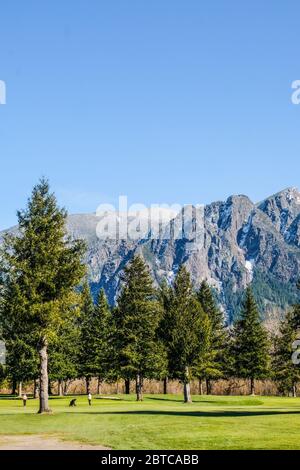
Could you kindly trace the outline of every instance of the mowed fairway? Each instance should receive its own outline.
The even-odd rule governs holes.
[[[194,403],[190,405],[183,404],[181,396],[146,395],[143,403],[136,403],[134,395],[128,397],[120,395],[121,401],[94,398],[92,407],[88,406],[86,397],[77,397],[77,408],[68,407],[70,398],[51,398],[52,414],[40,416],[36,413],[38,406],[37,400],[29,400],[25,411],[20,400],[4,397],[0,398],[0,450],[4,435],[27,434],[34,434],[57,437],[65,440],[104,446],[113,449],[262,449],[300,449],[300,398],[256,397],[194,397]]]

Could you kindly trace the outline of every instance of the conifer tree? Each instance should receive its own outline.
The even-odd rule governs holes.
[[[169,378],[173,378],[173,374],[171,354],[170,346],[171,342],[171,334],[173,326],[173,318],[171,309],[173,292],[172,287],[168,284],[166,280],[163,280],[160,286],[158,293],[158,297],[160,302],[162,306],[162,315],[161,320],[159,326],[159,337],[164,347],[166,353],[167,361],[167,374],[163,380],[164,390],[164,394],[168,394],[168,382]]]
[[[266,330],[261,323],[257,306],[250,287],[248,287],[246,291],[241,317],[235,324],[234,330],[235,336],[234,351],[236,375],[241,378],[249,379],[250,383],[250,394],[255,395],[255,379],[263,379],[267,377],[269,372],[269,363],[270,359],[269,350],[269,342]]]
[[[80,330],[79,358],[78,359],[80,376],[85,378],[86,382],[86,391],[88,395],[90,392],[90,385],[92,377],[97,376],[97,367],[98,367],[96,350],[95,349],[95,307],[89,285],[87,281],[85,281],[81,294]]]
[[[155,291],[149,271],[143,260],[140,256],[135,256],[124,270],[123,283],[123,287],[114,313],[115,329],[115,336],[114,340],[117,353],[117,361],[121,374],[123,378],[135,378],[136,382],[137,401],[143,400],[143,380],[146,378],[158,378],[165,373],[166,360],[163,348],[158,336],[158,328],[162,313],[161,305],[155,297]]]
[[[288,312],[285,319],[281,323],[279,333],[275,338],[274,345],[274,354],[272,364],[273,376],[278,385],[279,391],[283,394],[291,394],[295,397],[297,394],[297,385],[300,380],[300,369],[299,364],[295,364],[292,359],[293,354],[295,350],[293,347],[295,341],[299,339],[299,333],[296,328],[297,320],[297,305],[294,309]]]
[[[38,356],[36,351],[30,344],[30,339],[23,335],[6,341],[6,372],[9,379],[18,384],[19,393],[20,397],[22,393],[22,383],[28,381],[34,381],[38,376]]]
[[[104,291],[102,288],[99,293],[95,307],[94,339],[96,356],[97,369],[96,370],[98,378],[98,394],[100,391],[100,387],[102,382],[107,379],[111,379],[112,374],[113,352],[113,333],[112,314]]]
[[[59,326],[58,333],[52,342],[49,347],[49,381],[57,381],[58,385],[58,395],[63,396],[63,386],[65,382],[73,380],[78,377],[78,358],[80,339],[80,331],[78,325],[78,318],[72,314],[69,319]]]
[[[0,313],[1,337],[5,345],[6,351],[6,369],[7,375],[13,385],[12,393],[15,394],[17,386],[19,395],[22,394],[22,382],[38,378],[38,356],[31,335],[31,331],[28,324],[21,321],[22,315],[25,314],[24,307],[24,300],[19,285],[11,283],[10,286],[6,285],[6,289],[2,290]],[[2,278],[2,285],[4,288],[5,284]]]
[[[197,295],[199,301],[204,311],[208,316],[211,324],[211,332],[206,353],[200,362],[198,372],[200,381],[206,378],[207,388],[207,394],[211,393],[211,380],[216,380],[224,376],[224,367],[225,369],[224,358],[225,351],[228,343],[228,335],[227,333],[223,314],[216,304],[213,294],[207,282],[203,281]]]
[[[80,337],[79,368],[81,377],[85,377],[87,393],[90,393],[90,382],[93,377],[98,377],[98,388],[105,379],[110,378],[114,378],[114,374],[112,373],[113,353],[112,335],[113,331],[111,312],[103,289],[100,290],[96,304],[94,304],[89,285],[86,280],[82,290],[82,303],[80,321]]]
[[[27,324],[20,320],[25,313],[24,306],[25,304],[20,287],[16,282],[8,284],[5,278],[5,252],[2,253],[1,282],[1,299],[0,310],[1,340],[5,343],[6,353],[6,369],[8,377],[12,383],[12,394],[16,394],[17,385],[19,394],[22,394],[22,381],[29,380],[38,374],[37,362],[38,363],[37,353],[31,341],[30,329]]]
[[[5,319],[3,326],[4,330],[16,324],[19,331],[22,326],[30,335],[31,340],[39,356],[40,404],[39,413],[50,412],[48,401],[48,345],[57,333],[59,325],[64,321],[66,311],[75,311],[78,300],[74,289],[80,281],[85,271],[82,261],[84,250],[84,244],[79,241],[72,241],[66,234],[66,211],[58,207],[55,196],[50,191],[48,182],[43,179],[34,188],[26,209],[18,212],[19,233],[6,236],[1,254],[1,278],[3,282],[1,292],[1,320]]]
[[[174,374],[183,384],[184,388],[184,402],[191,402],[190,381],[201,357],[205,354],[210,333],[210,324],[208,316],[203,310],[193,291],[190,276],[185,267],[183,265],[177,273],[174,284],[174,290],[171,309],[172,321],[170,348],[170,360]]]

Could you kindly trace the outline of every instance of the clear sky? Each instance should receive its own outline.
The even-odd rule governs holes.
[[[300,2],[296,0],[205,0],[50,0],[10,0],[0,4],[0,77],[7,85],[7,105],[0,105],[0,186],[1,208],[0,229],[15,224],[15,210],[23,207],[34,183],[43,175],[47,176],[61,203],[71,212],[94,211],[101,202],[115,202],[120,194],[128,195],[130,203],[205,203],[225,198],[231,194],[248,194],[255,202],[288,186],[299,186],[300,164],[300,107],[291,103],[291,83],[300,78],[299,34],[300,30]]]

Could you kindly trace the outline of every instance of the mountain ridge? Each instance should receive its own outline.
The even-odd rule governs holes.
[[[85,261],[88,267],[88,274],[92,289],[95,295],[103,286],[111,304],[115,303],[120,289],[122,269],[135,253],[142,254],[150,269],[154,280],[157,285],[165,278],[172,282],[180,264],[185,264],[190,271],[195,287],[199,286],[202,280],[206,279],[213,287],[230,323],[238,314],[238,308],[244,289],[251,283],[265,318],[279,318],[297,299],[296,283],[300,275],[300,194],[298,188],[290,187],[272,195],[258,203],[254,203],[244,194],[230,196],[224,201],[218,201],[208,204],[201,209],[187,206],[173,218],[165,224],[154,240],[148,232],[136,240],[101,240],[97,237],[96,228],[102,217],[94,213],[88,214],[75,214],[68,216],[67,229],[72,238],[85,238],[88,247]],[[165,237],[170,233],[183,236],[175,239]],[[194,233],[192,229],[199,217],[201,222]],[[187,230],[182,232],[182,219]]]

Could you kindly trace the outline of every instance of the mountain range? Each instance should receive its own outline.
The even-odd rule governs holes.
[[[284,312],[298,299],[297,282],[300,277],[300,192],[295,188],[288,188],[256,204],[244,195],[231,196],[225,201],[218,201],[202,207],[186,207],[177,213],[165,211],[158,232],[154,235],[149,231],[141,231],[141,235],[132,240],[118,239],[98,239],[97,228],[103,222],[104,214],[86,214],[70,215],[67,222],[68,231],[73,238],[84,238],[87,243],[86,261],[92,290],[95,295],[103,286],[111,304],[115,303],[120,288],[122,270],[133,255],[138,253],[142,255],[149,267],[156,285],[166,278],[171,283],[181,263],[185,264],[191,275],[196,289],[205,278],[213,289],[226,315],[228,322],[232,322],[238,313],[245,288],[251,284],[263,316],[265,320],[275,320],[283,316]]]

